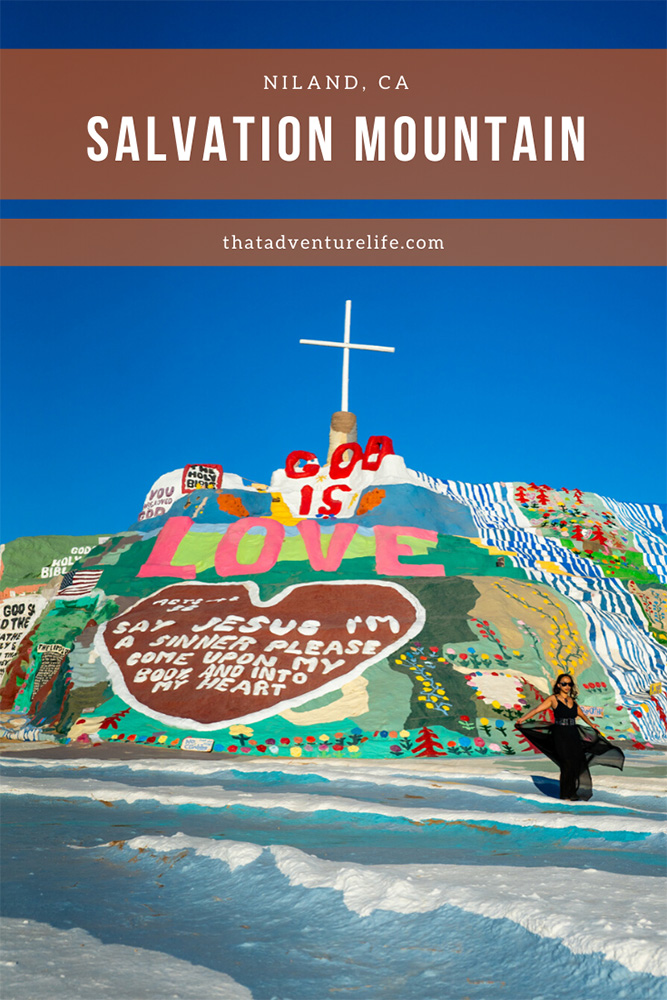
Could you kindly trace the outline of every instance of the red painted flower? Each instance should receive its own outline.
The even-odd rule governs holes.
[[[466,653],[460,653],[459,655],[460,659],[465,660],[467,660],[468,657]]]
[[[333,745],[333,750],[336,751],[342,751],[344,748],[342,744],[337,743]]]
[[[286,737],[284,737],[280,739],[280,743],[283,745],[289,745],[290,743],[290,739]]]
[[[455,741],[451,740],[453,741],[448,741],[447,745],[451,747],[455,747],[456,745],[456,741]]]
[[[257,750],[262,753],[266,752],[267,747],[263,744],[259,744],[261,745],[257,745]]]
[[[316,738],[313,736],[307,736],[306,738],[306,742],[310,743],[314,743],[316,742]]]
[[[231,745],[229,746],[228,747],[228,751],[232,753],[236,753],[238,749],[238,745]]]
[[[463,715],[460,717],[460,721],[465,722],[469,722],[470,720],[468,716],[467,715]]]

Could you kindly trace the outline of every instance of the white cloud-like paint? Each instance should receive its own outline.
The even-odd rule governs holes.
[[[179,833],[173,836],[138,836],[124,845],[129,850],[145,850],[161,854],[185,850],[226,863],[233,869],[249,864],[266,851],[271,853],[280,872],[289,880],[290,885],[311,889],[331,889],[341,893],[346,908],[364,918],[379,910],[401,913],[426,913],[448,904],[490,919],[507,919],[541,937],[559,940],[574,954],[601,954],[635,972],[658,976],[667,975],[667,928],[664,921],[664,880],[660,878],[551,866],[546,868],[484,865],[408,864],[365,865],[353,862],[328,861],[290,846],[276,845],[267,848],[240,842],[215,842]],[[116,845],[104,845],[89,850],[107,849]],[[591,899],[599,905],[592,915]]]
[[[51,1000],[119,1000],[119,975],[122,979],[123,996],[151,1000],[165,1000],[169,997],[187,1000],[253,1000],[252,992],[228,975],[171,956],[163,952],[118,944],[104,944],[81,928],[59,929],[41,922],[11,918],[0,918],[0,964],[2,968],[3,996],[12,1000],[34,1000],[39,997]]]
[[[195,805],[220,809],[231,806],[242,806],[258,810],[284,809],[294,813],[308,814],[326,810],[342,812],[347,815],[366,815],[408,820],[419,823],[428,821],[490,823],[498,825],[560,829],[576,827],[588,830],[653,834],[665,832],[665,824],[658,819],[621,815],[594,814],[576,809],[560,812],[534,813],[456,808],[398,806],[337,796],[310,795],[297,792],[278,793],[253,790],[248,792],[226,791],[219,786],[203,786],[192,788],[183,786],[136,787],[117,782],[83,778],[54,780],[23,777],[14,782],[7,780],[4,785],[5,794],[34,795],[46,798],[87,798],[103,801],[154,801],[167,805]]]
[[[279,870],[290,879],[290,884],[313,888],[330,888],[341,892],[347,908],[365,917],[377,909],[405,913],[430,911],[447,904],[493,919],[505,918],[542,937],[557,938],[575,954],[599,953],[633,971],[660,976],[667,975],[667,929],[665,925],[664,880],[656,877],[618,874],[589,869],[440,865],[383,865],[373,866],[325,861],[288,846],[271,847]],[[592,912],[591,900],[598,904]]]

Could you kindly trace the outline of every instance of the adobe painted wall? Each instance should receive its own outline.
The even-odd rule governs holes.
[[[7,638],[0,707],[5,721],[21,731],[73,739],[119,739],[178,745],[187,736],[210,738],[216,748],[241,754],[389,758],[410,755],[474,755],[533,752],[513,728],[514,719],[546,696],[557,673],[571,670],[580,689],[579,701],[607,734],[660,742],[667,739],[667,698],[658,689],[667,665],[667,546],[663,511],[656,506],[628,505],[574,489],[507,483],[476,485],[441,481],[410,470],[386,438],[375,437],[365,445],[344,443],[323,467],[311,453],[293,452],[267,485],[249,483],[215,465],[195,464],[162,476],[150,490],[136,524],[118,536],[87,539],[21,539],[5,547],[0,639]],[[52,573],[53,561],[73,557],[79,557],[67,578]]]

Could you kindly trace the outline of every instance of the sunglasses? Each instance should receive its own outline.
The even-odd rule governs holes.
[[[561,681],[559,686],[562,687],[572,687],[572,682],[570,681]]]

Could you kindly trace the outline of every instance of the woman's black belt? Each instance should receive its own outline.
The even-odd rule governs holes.
[[[576,718],[567,718],[565,719],[559,719],[555,720],[555,725],[567,726],[576,725]]]

